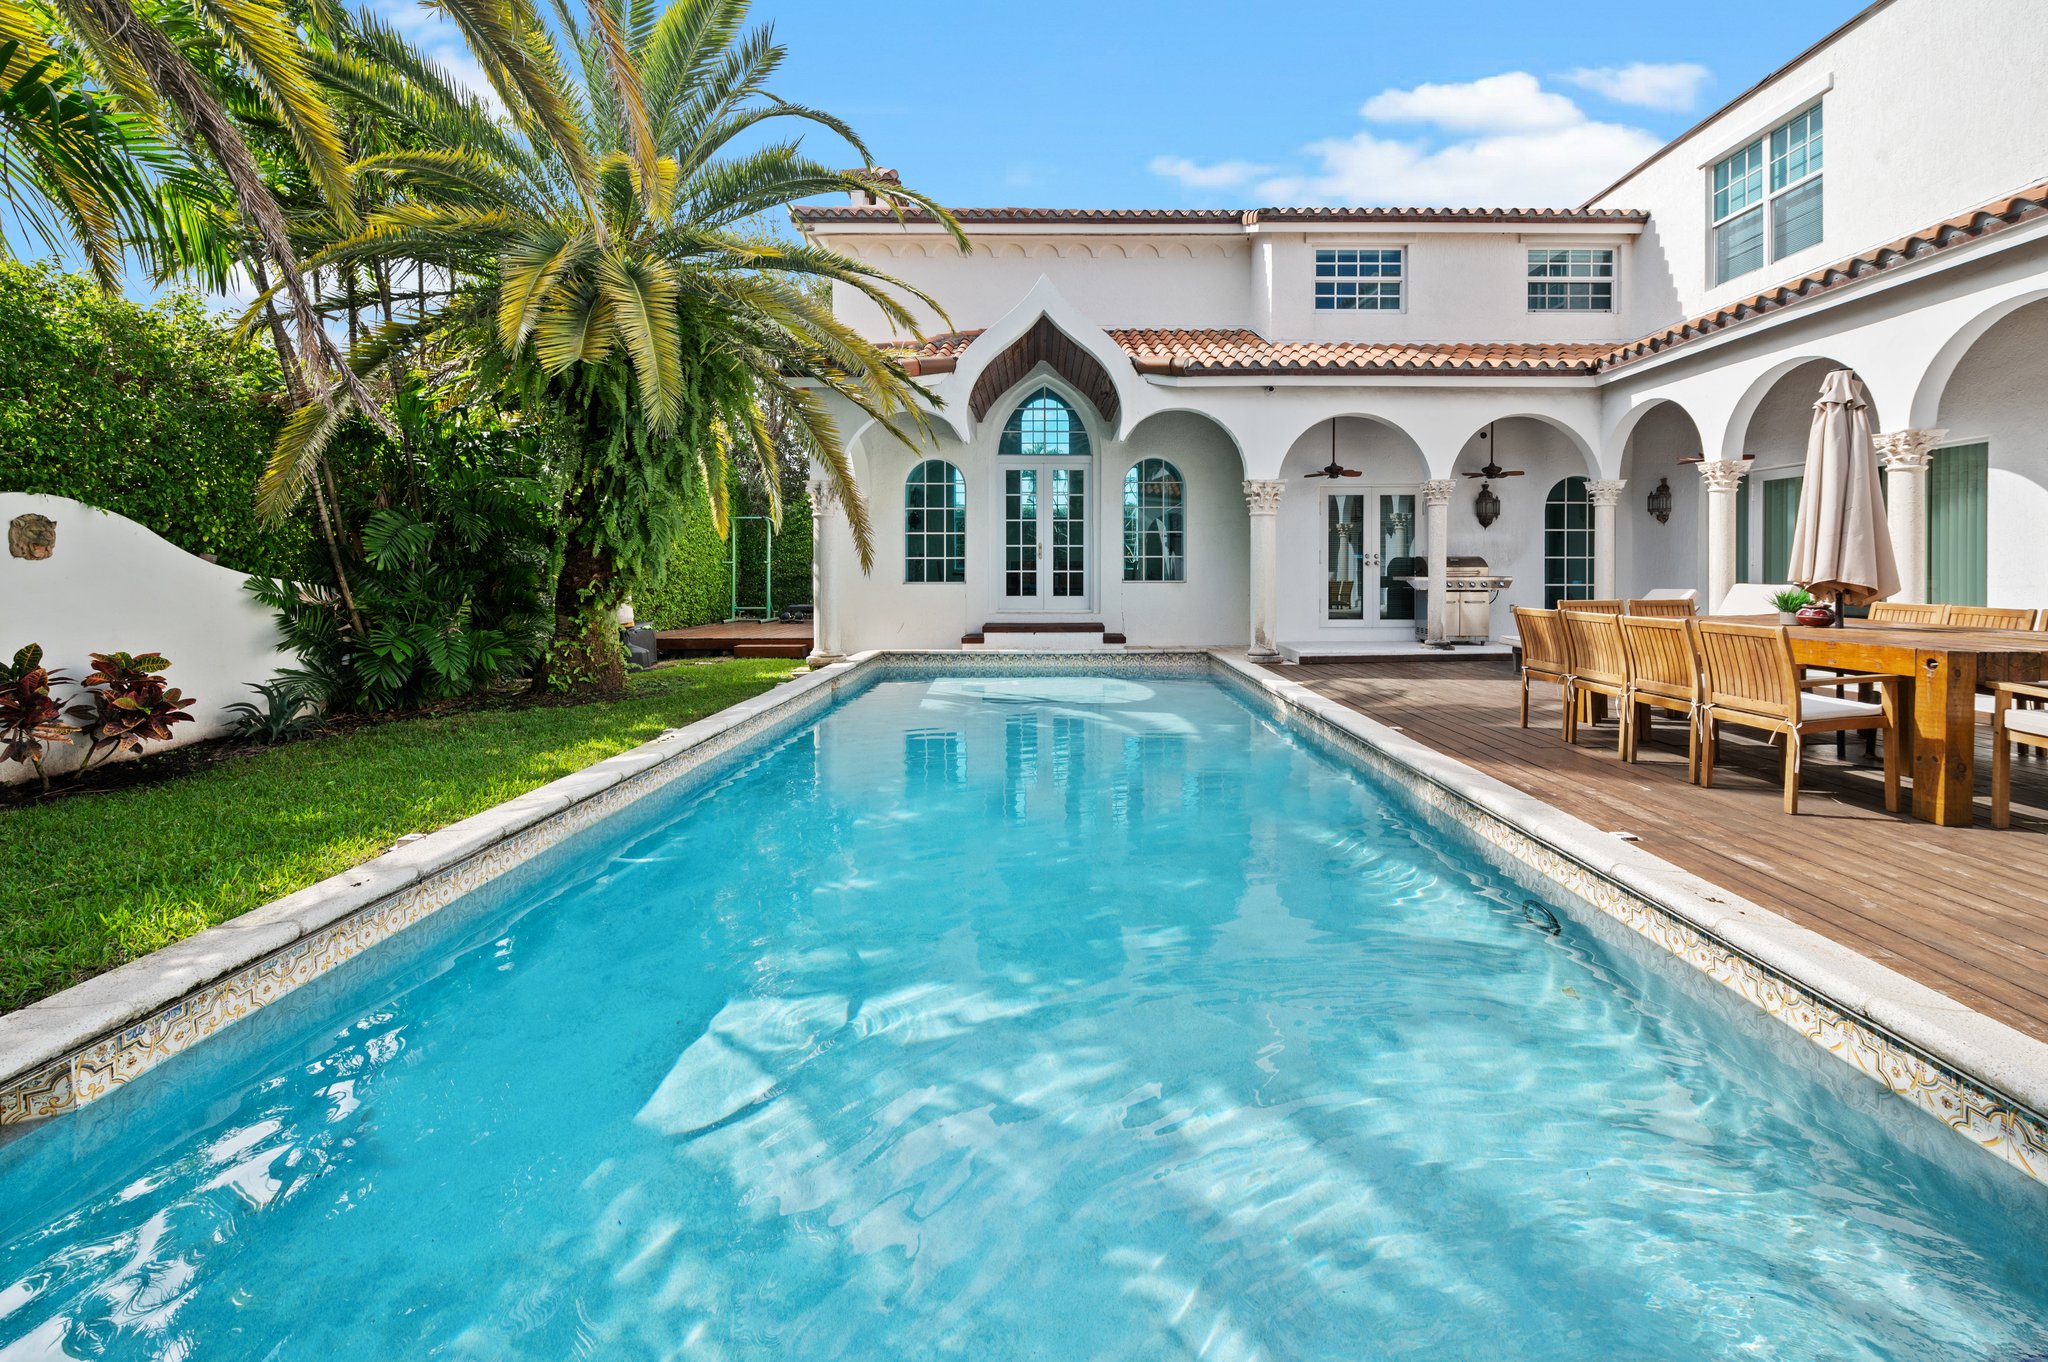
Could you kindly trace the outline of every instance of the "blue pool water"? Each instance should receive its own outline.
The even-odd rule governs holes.
[[[886,681],[690,789],[659,794],[103,1102],[0,1147],[0,1358],[553,1359],[1374,1359],[2021,1359],[2048,1355],[2048,1193],[1726,996],[1545,910],[1345,765],[1280,732],[1206,681],[1047,679]]]

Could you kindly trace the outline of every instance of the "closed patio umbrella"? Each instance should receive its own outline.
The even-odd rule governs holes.
[[[1900,587],[1882,496],[1878,465],[1863,388],[1851,371],[1839,369],[1827,375],[1815,406],[1787,576],[1817,596],[1844,604],[1860,604],[1893,596]]]

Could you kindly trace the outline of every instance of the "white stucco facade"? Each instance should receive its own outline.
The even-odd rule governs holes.
[[[1870,9],[1577,211],[1430,209],[1187,211],[963,210],[972,250],[963,254],[936,225],[860,204],[799,210],[805,233],[930,293],[943,307],[918,338],[895,337],[857,293],[835,302],[863,333],[898,342],[938,403],[931,433],[904,443],[849,410],[843,425],[876,530],[873,571],[860,572],[841,515],[819,517],[820,652],[892,646],[968,646],[1032,624],[1089,625],[1133,645],[1233,643],[1324,654],[1442,631],[1407,617],[1384,579],[1395,554],[1441,570],[1445,557],[1477,555],[1515,582],[1494,602],[1491,634],[1510,631],[1508,607],[1579,595],[1694,589],[1710,609],[1733,582],[1770,577],[1772,483],[1798,472],[1820,377],[1847,366],[1866,384],[1885,449],[1924,451],[1893,460],[1896,533],[1948,537],[1899,555],[1918,574],[1901,596],[1947,591],[2006,606],[2048,606],[2048,569],[2034,528],[2048,511],[2048,454],[2042,435],[2048,368],[2048,98],[2033,69],[2048,46],[2048,8],[2011,0],[1889,0]],[[1056,393],[1088,434],[1083,593],[1023,600],[1013,590],[1015,455],[1001,451],[1004,423],[1040,390]],[[1714,281],[1714,162],[1816,107],[1825,111],[1825,161],[1807,196],[1820,203],[1819,238],[1722,282]],[[958,580],[912,580],[906,562],[906,478],[930,457],[957,468],[965,499]],[[1124,482],[1151,459],[1178,470],[1184,503],[1179,581],[1150,581],[1124,556]],[[1532,269],[1539,259],[1587,261],[1607,289],[1581,310],[1533,306]],[[1372,310],[1317,305],[1336,263],[1366,260],[1376,293]],[[1982,461],[1978,483],[1941,475],[1944,456]],[[1489,525],[1476,512],[1482,487],[1500,503]],[[1671,500],[1662,520],[1649,511],[1660,482]],[[1332,456],[1352,477],[1314,478]],[[1489,462],[1520,476],[1478,477]],[[1965,97],[1990,84],[1998,102]]]

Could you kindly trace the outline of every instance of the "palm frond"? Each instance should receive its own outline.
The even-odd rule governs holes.
[[[675,271],[666,262],[633,257],[616,248],[598,257],[595,279],[613,311],[613,325],[633,364],[654,431],[665,434],[673,430],[683,399],[683,373],[676,304],[680,289]]]

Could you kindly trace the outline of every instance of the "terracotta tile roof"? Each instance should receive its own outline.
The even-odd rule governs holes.
[[[1612,348],[1608,343],[1576,344],[1497,342],[1418,343],[1350,342],[1269,342],[1251,330],[1147,330],[1115,330],[1109,333],[1132,358],[1139,372],[1166,375],[1236,375],[1432,373],[1439,374],[1518,373],[1589,374],[1598,358]]]
[[[1892,269],[2048,214],[2048,182],[2043,182],[1887,244],[1837,262],[1756,295],[1726,305],[1612,349],[1600,359],[1599,368],[1607,371],[1770,312],[1779,311],[1880,271]]]
[[[1593,223],[1642,223],[1648,220],[1647,212],[1613,209],[1398,207],[1357,208],[1153,209],[1085,209],[999,207],[953,209],[956,219],[965,224],[1193,225],[1253,225],[1264,223],[1469,222],[1523,224],[1559,221]],[[893,223],[899,220],[896,211],[883,205],[805,205],[794,206],[790,212],[799,224],[840,223]],[[905,210],[900,220],[907,223],[929,223],[933,218],[921,210]]]
[[[1315,342],[1274,343],[1247,329],[1114,329],[1107,333],[1130,357],[1138,372],[1163,375],[1243,375],[1415,373],[1455,374],[1502,373],[1591,373],[1593,362],[1613,348],[1610,343],[1564,344],[1497,342],[1418,343]],[[979,330],[939,334],[889,347],[904,355],[905,368],[919,377],[952,372],[960,355],[980,334]]]

